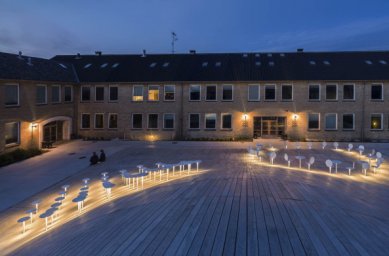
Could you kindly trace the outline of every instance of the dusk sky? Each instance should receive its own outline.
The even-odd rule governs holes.
[[[107,53],[141,53],[144,48],[149,53],[171,53],[171,31],[177,33],[176,51],[180,53],[193,49],[199,52],[237,52],[294,51],[298,48],[303,48],[307,51],[372,50],[389,50],[389,0],[293,0],[122,0],[103,1],[75,0],[58,1],[50,0],[0,0],[0,51],[16,53],[20,50],[27,55],[43,57],[51,57],[57,54],[90,54],[97,50]]]

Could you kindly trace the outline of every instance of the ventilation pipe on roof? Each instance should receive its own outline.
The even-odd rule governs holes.
[[[189,53],[193,55],[197,54],[196,53],[196,50],[190,50]]]
[[[19,51],[18,54],[18,58],[21,59],[22,59],[22,51]]]
[[[146,57],[146,51],[147,50],[143,49],[143,52],[141,57]]]
[[[102,54],[102,52],[100,51],[95,51],[95,53],[97,56],[101,56]]]
[[[304,51],[304,49],[302,48],[300,48],[298,49],[297,50],[298,53],[303,53]]]
[[[76,59],[81,59],[81,55],[82,54],[78,53],[77,52]]]
[[[27,64],[31,66],[32,66],[32,61],[31,57],[28,57],[28,59]]]

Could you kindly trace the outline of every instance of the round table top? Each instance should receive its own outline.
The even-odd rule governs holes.
[[[53,204],[52,203],[51,207],[58,207],[62,205],[62,203],[58,202]]]
[[[356,162],[359,164],[363,164],[367,163],[368,165],[368,162],[366,161],[360,160]]]
[[[115,186],[116,185],[108,181],[106,181],[102,183],[104,188],[111,188]]]
[[[30,209],[26,210],[26,213],[35,213],[36,211],[36,209]]]
[[[58,202],[58,201],[62,201],[66,198],[62,197],[58,197],[54,200]]]
[[[40,204],[41,203],[41,199],[37,199],[32,202],[33,205]]]
[[[19,221],[16,222],[22,223],[30,219],[30,217],[28,216],[24,216],[26,217],[23,217],[17,220]]]
[[[148,175],[148,173],[143,173],[145,172],[137,174],[138,177],[143,177]]]
[[[75,203],[81,202],[85,200],[85,197],[80,195],[79,196],[73,199],[72,202],[77,202]]]
[[[295,158],[301,160],[307,158],[304,156],[295,156]]]
[[[87,187],[84,187],[80,188],[80,191],[88,191],[89,187],[85,186]]]
[[[343,162],[339,160],[333,160],[331,161],[335,164],[341,164]]]

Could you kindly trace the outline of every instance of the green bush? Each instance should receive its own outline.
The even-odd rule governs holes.
[[[41,150],[36,148],[32,148],[30,149],[17,149],[11,152],[0,155],[0,167],[4,166],[20,161],[27,159],[34,156],[42,154],[44,152]]]

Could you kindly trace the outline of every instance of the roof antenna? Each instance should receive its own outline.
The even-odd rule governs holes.
[[[171,33],[172,37],[172,44],[171,42],[172,46],[172,54],[176,53],[175,52],[175,43],[178,39],[176,33],[174,32]]]

